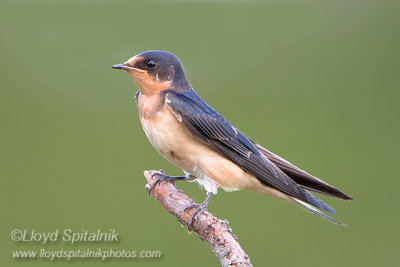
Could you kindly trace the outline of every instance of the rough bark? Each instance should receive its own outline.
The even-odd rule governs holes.
[[[213,215],[209,211],[204,211],[195,217],[192,224],[193,230],[199,237],[202,240],[206,241],[211,247],[213,251],[220,261],[223,266],[252,266],[249,257],[241,247],[236,236],[233,234],[228,222],[225,220],[221,220]],[[163,180],[155,186],[151,194],[167,211],[176,217],[181,224],[186,226],[196,208],[192,208],[185,211],[185,208],[195,203],[195,201],[184,194],[181,190],[176,187],[174,182],[166,180]],[[161,170],[160,172],[154,171],[145,171],[144,174],[147,180],[146,190],[149,191],[150,187],[160,176],[166,174]]]

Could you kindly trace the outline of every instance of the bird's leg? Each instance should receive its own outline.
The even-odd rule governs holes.
[[[152,174],[152,178],[154,175],[158,175],[159,176],[156,180],[150,187],[148,191],[150,195],[151,193],[157,184],[161,182],[166,180],[167,181],[186,180],[193,180],[194,178],[194,177],[190,175],[184,176],[174,177],[176,176],[170,176],[166,175],[164,170],[160,170],[159,172],[156,172]]]
[[[199,215],[208,209],[207,208],[210,199],[213,194],[212,192],[207,192],[207,195],[205,199],[202,204],[197,204],[197,203],[185,208],[185,212],[186,211],[192,208],[196,207],[196,208],[192,214],[190,219],[188,223],[188,231],[191,231],[193,228],[193,223],[194,217]]]

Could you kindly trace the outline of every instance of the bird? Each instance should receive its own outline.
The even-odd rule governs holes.
[[[345,200],[352,200],[353,198],[325,182],[311,175],[253,141],[230,123],[198,96],[188,80],[180,60],[172,53],[160,50],[149,50],[132,57],[122,64],[111,65],[111,68],[125,71],[131,76],[139,89],[135,96],[139,117],[144,131],[151,144],[162,156],[184,172],[185,176],[175,176],[161,175],[150,187],[151,191],[161,180],[180,180],[195,181],[205,188],[207,195],[203,203],[189,206],[185,210],[195,208],[187,227],[191,227],[196,217],[207,209],[211,196],[217,194],[219,188],[229,192],[239,190],[247,190],[264,194],[282,200],[293,203],[335,224],[345,225],[328,214],[336,215],[334,209],[309,192],[314,192]]]

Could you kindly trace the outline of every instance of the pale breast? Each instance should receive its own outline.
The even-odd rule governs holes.
[[[200,184],[204,186],[207,191],[216,193],[219,186],[228,191],[244,189],[255,191],[270,189],[261,184],[255,177],[245,172],[237,165],[230,160],[224,157],[190,133],[169,109],[165,104],[155,109],[156,102],[141,96],[138,103],[140,118],[143,128],[149,140],[156,150],[164,157],[182,170],[195,176]],[[149,105],[153,105],[154,109],[149,109]],[[142,105],[147,103],[147,107]]]
[[[172,112],[167,108],[163,108],[151,119],[141,118],[143,128],[149,140],[156,150],[164,157],[182,170],[195,176],[197,180],[207,191],[216,193],[219,186],[229,191],[243,188],[244,176],[244,172],[236,165],[213,150],[194,136],[181,124]]]
[[[192,154],[193,147],[202,146],[200,142],[192,138],[191,134],[186,129],[169,110],[166,106],[163,107],[149,118],[141,117],[141,122],[144,130],[149,140],[156,150],[168,160],[180,168],[187,172],[192,173],[196,165],[194,156]]]

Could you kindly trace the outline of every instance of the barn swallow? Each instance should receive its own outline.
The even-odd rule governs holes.
[[[207,197],[201,205],[194,205],[188,208],[196,207],[188,226],[192,224],[194,216],[207,208],[210,197],[216,193],[219,187],[227,191],[242,190],[249,190],[264,194],[293,203],[331,222],[338,224],[343,224],[322,211],[335,215],[334,209],[326,204],[309,192],[310,191],[350,201],[352,198],[334,187],[300,169],[256,143],[249,138],[226,120],[198,96],[189,82],[180,61],[174,54],[164,51],[147,51],[132,57],[122,64],[113,65],[112,68],[126,71],[133,79],[139,89],[135,97],[139,115],[144,131],[154,148],[164,157],[183,171],[186,175],[180,177],[162,176],[153,184],[152,189],[161,179],[180,180],[195,180],[207,190]]]

